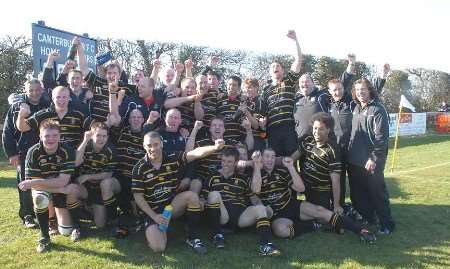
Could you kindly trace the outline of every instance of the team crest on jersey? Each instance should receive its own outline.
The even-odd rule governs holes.
[[[147,174],[146,176],[148,179],[153,177],[153,174],[151,173]]]
[[[277,186],[275,184],[271,184],[271,188],[275,188]]]
[[[276,180],[279,180],[279,176],[277,175],[275,176]]]
[[[311,102],[314,102],[312,103],[316,102],[316,97],[312,97],[311,100]]]
[[[239,181],[239,180],[236,179],[235,181],[235,185],[238,185]]]
[[[224,190],[229,190],[229,187],[228,186],[224,186]]]
[[[227,101],[223,101],[222,104],[223,105],[227,105],[229,103]]]
[[[231,106],[230,109],[231,110],[236,110],[236,107],[235,106]]]
[[[71,124],[74,125],[76,123],[76,119],[72,118],[71,120]]]
[[[40,164],[43,164],[47,162],[47,160],[45,159],[40,159]]]
[[[214,178],[213,183],[219,183],[220,181],[220,179],[215,179]]]
[[[62,159],[60,156],[56,156],[56,162],[59,163],[63,160]]]
[[[170,166],[166,166],[166,171],[169,172],[171,171],[171,167]]]

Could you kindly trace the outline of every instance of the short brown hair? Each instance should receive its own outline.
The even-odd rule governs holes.
[[[39,129],[41,133],[43,130],[47,130],[51,129],[60,131],[60,126],[59,122],[56,121],[51,119],[46,119],[48,120],[45,120],[41,123]]]
[[[95,122],[91,124],[90,129],[91,130],[93,131],[97,129],[102,129],[107,131],[107,133],[109,129],[107,125],[103,122]]]
[[[259,81],[255,78],[248,78],[244,80],[244,86],[247,88],[252,87],[257,89],[258,91],[260,86],[259,83]]]
[[[329,87],[334,84],[342,84],[342,82],[338,79],[335,78],[328,81],[328,87]]]
[[[73,75],[75,73],[79,74],[82,78],[83,77],[82,74],[83,73],[79,70],[75,69],[71,69],[69,72],[69,75]]]

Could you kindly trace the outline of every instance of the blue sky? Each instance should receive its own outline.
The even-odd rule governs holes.
[[[339,1],[312,0],[306,1],[301,0],[247,1],[228,0],[224,1],[183,0],[161,1],[90,1],[82,0],[61,2],[45,0],[37,1],[15,0],[3,5],[0,20],[0,36],[24,34],[31,37],[31,23],[43,19],[48,26],[80,34],[86,32],[92,37],[105,37],[182,42],[198,45],[279,53],[294,53],[292,43],[284,36],[288,29],[296,30],[305,53],[343,58],[349,52],[356,53],[358,60],[379,65],[388,61],[395,70],[410,67],[423,67],[450,72],[450,34],[450,1],[425,0],[395,1],[380,0],[374,1],[357,0]]]

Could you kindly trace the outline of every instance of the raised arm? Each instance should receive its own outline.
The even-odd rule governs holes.
[[[292,158],[288,157],[284,157],[282,160],[282,164],[287,168],[292,179],[292,187],[295,191],[299,192],[303,192],[305,189],[304,183],[303,182],[300,176],[296,170],[294,166],[294,162]]]
[[[220,150],[224,147],[225,143],[226,142],[222,139],[218,139],[215,141],[215,145],[199,147],[193,150],[186,153],[186,159],[188,163],[197,159],[203,158],[215,152]]]
[[[91,131],[87,131],[84,133],[84,137],[82,142],[78,147],[76,151],[76,155],[75,164],[76,167],[80,166],[84,161],[84,157],[86,146],[87,148],[88,142],[92,139],[92,135],[93,135]]]
[[[247,146],[248,150],[248,151],[252,151],[254,147],[254,138],[252,130],[252,126],[249,120],[248,119],[244,119],[242,123],[242,127],[245,129],[246,133],[245,142]]]
[[[191,58],[190,58],[185,61],[185,77],[188,78],[193,78],[192,70],[193,68],[193,63]]]
[[[253,171],[251,185],[252,192],[256,194],[260,193],[262,184],[261,171],[262,168],[263,170],[263,166],[261,156],[261,152],[257,151],[255,151],[252,156],[253,162]]]
[[[155,81],[155,84],[158,80],[158,75],[160,71],[161,67],[161,62],[159,58],[158,58],[154,60],[153,61],[153,67],[152,72],[150,77]]]
[[[292,71],[295,73],[300,73],[301,69],[302,59],[303,55],[302,54],[300,45],[297,38],[296,33],[294,30],[289,30],[287,36],[289,38],[295,41],[297,53],[295,56],[295,59],[291,67],[291,71]]]
[[[109,127],[114,126],[119,126],[121,121],[121,117],[119,113],[119,102],[117,99],[117,95],[119,88],[119,82],[117,77],[116,77],[114,82],[109,83],[109,109],[110,111],[108,117],[107,124]]]
[[[204,122],[196,120],[198,121],[195,121],[194,126],[192,130],[186,143],[185,151],[187,152],[192,150],[195,148],[195,144],[196,136],[198,132],[203,126],[203,123]]]
[[[79,37],[75,37],[72,42],[72,44],[76,46],[79,60],[79,66],[80,70],[82,73],[83,77],[85,77],[87,76],[89,72],[88,65],[85,55],[84,48],[82,45]]]
[[[26,103],[22,103],[20,106],[20,108],[16,122],[16,126],[19,131],[21,132],[25,132],[31,130],[31,126],[26,122],[26,118],[30,115],[31,112],[29,107]]]

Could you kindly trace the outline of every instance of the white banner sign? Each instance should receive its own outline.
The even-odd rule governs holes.
[[[426,113],[402,113],[400,121],[400,125],[399,136],[425,134],[426,130]],[[389,137],[395,137],[396,128],[398,113],[389,114],[390,119],[389,130]]]

